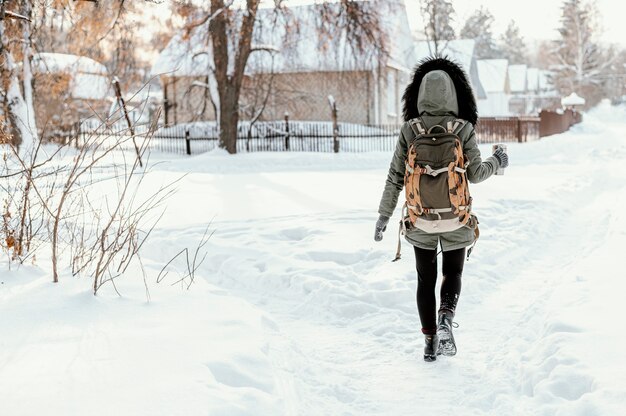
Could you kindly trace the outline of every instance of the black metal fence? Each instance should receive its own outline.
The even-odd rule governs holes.
[[[286,121],[259,122],[252,125],[246,122],[239,123],[237,138],[237,152],[281,151],[312,152],[333,152],[335,139],[339,142],[338,152],[350,152],[393,151],[402,125],[365,125],[346,123],[338,123],[338,134],[335,138],[332,122],[326,122]],[[148,125],[133,125],[136,139],[139,145],[150,137],[149,146],[153,149],[165,152],[191,155],[211,151],[219,146],[219,132],[215,122],[198,122],[159,128],[150,135]],[[507,142],[522,142],[539,139],[539,118],[517,117],[480,119],[476,127],[478,143]],[[82,123],[75,131],[71,132],[65,140],[75,140],[77,146],[89,142],[117,144],[123,142],[125,146],[132,147],[132,141],[123,139],[130,137],[130,130],[121,124],[110,126],[99,124]]]

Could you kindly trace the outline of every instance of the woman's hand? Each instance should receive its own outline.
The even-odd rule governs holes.
[[[382,215],[380,215],[379,218],[376,223],[374,240],[377,241],[381,241],[383,238],[383,233],[385,230],[390,218]]]
[[[509,164],[508,156],[501,147],[498,147],[494,153],[493,154],[493,155],[497,160],[499,164],[500,168],[506,168],[510,165]]]

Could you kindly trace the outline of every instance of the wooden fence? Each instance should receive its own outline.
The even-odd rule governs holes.
[[[281,121],[259,122],[252,125],[243,121],[238,127],[237,152],[275,151],[320,152],[348,152],[393,151],[402,125],[362,125],[346,123],[338,123],[338,135],[332,122],[319,122],[291,121],[287,119]],[[218,130],[214,122],[203,122],[159,128],[152,136],[150,143],[151,148],[161,151],[191,155],[210,151],[218,147]],[[479,143],[514,142],[527,142],[539,139],[542,135],[543,119],[538,117],[496,117],[480,119],[476,126],[476,136]],[[88,139],[99,142],[109,140],[113,143],[119,142],[119,138],[128,136],[128,129],[123,127],[82,125],[65,140],[76,140],[76,144],[86,143]],[[147,126],[136,126],[137,141],[145,140],[147,135]],[[559,128],[570,124],[557,118],[558,122],[551,120],[552,124],[557,123]]]
[[[490,117],[488,118],[480,118],[475,129],[477,138],[479,143],[519,142],[526,142],[540,139],[540,118],[536,117]]]
[[[569,130],[574,125],[582,121],[582,114],[576,111],[568,109],[561,112],[549,111],[542,111],[540,114],[540,137],[543,137],[555,134],[559,134]]]

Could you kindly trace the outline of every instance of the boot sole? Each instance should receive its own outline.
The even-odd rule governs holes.
[[[437,351],[437,355],[452,356],[456,355],[457,351],[454,338],[452,334],[449,330],[445,329],[437,330],[437,335],[439,339],[439,342]]]

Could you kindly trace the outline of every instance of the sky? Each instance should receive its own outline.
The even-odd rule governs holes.
[[[451,0],[457,14],[455,29],[457,33],[471,13],[482,5],[491,11],[495,19],[493,30],[494,35],[498,36],[504,32],[511,19],[515,20],[522,34],[528,41],[554,39],[558,37],[557,29],[560,22],[562,0]],[[603,32],[599,40],[609,43],[619,43],[626,46],[626,25],[623,20],[626,15],[626,0],[589,0],[595,1],[602,21]],[[419,9],[420,0],[405,0],[410,23],[413,30],[420,30],[423,26]],[[312,3],[312,0],[288,0],[288,4],[292,5]]]
[[[457,14],[457,32],[472,12],[482,6],[490,10],[495,19],[493,30],[496,35],[503,33],[511,19],[515,20],[523,36],[529,40],[553,39],[558,37],[557,29],[560,23],[562,0],[451,0]],[[601,40],[610,43],[621,43],[626,45],[626,26],[623,21],[626,13],[626,2],[622,0],[595,0],[599,12],[603,28]],[[419,0],[405,0],[409,16],[414,14],[419,16]]]

